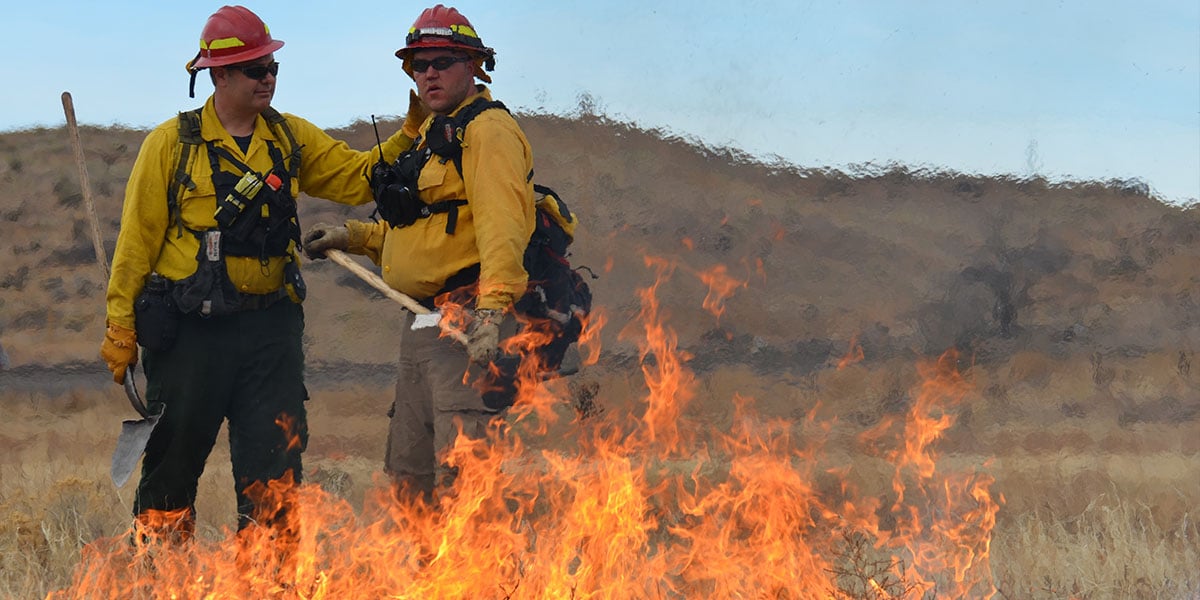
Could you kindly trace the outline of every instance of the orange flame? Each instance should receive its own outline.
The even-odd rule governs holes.
[[[303,441],[300,434],[295,428],[296,421],[295,416],[284,413],[276,417],[275,424],[282,429],[288,442],[286,449],[287,451],[303,449]]]
[[[723,315],[725,308],[725,302],[739,288],[747,288],[747,281],[737,279],[729,275],[727,269],[724,265],[717,265],[707,271],[701,271],[698,275],[702,282],[708,286],[708,292],[702,303],[703,308],[719,319]]]
[[[315,599],[440,598],[895,598],[908,597],[987,598],[993,596],[988,547],[1000,503],[989,494],[993,479],[982,473],[940,473],[934,447],[953,422],[953,411],[971,392],[952,353],[919,368],[924,381],[911,391],[911,409],[902,420],[886,420],[860,438],[863,444],[892,449],[881,454],[893,467],[891,501],[855,490],[852,464],[828,465],[821,447],[833,424],[819,419],[816,406],[801,424],[756,415],[752,398],[734,394],[732,423],[721,428],[693,418],[688,410],[698,386],[674,331],[666,326],[658,291],[676,267],[664,259],[646,258],[657,282],[637,293],[641,304],[637,345],[645,392],[630,408],[574,423],[573,436],[532,452],[523,440],[541,439],[555,399],[546,385],[527,384],[507,420],[495,423],[485,440],[460,439],[446,459],[460,474],[432,505],[402,496],[381,480],[358,510],[315,485],[295,485],[290,477],[253,488],[257,503],[278,508],[242,531],[182,539],[142,538],[140,528],[123,537],[98,539],[85,547],[71,587],[51,594],[50,598],[276,598]],[[585,354],[595,362],[604,312],[596,311],[584,334]],[[188,515],[162,514],[155,526],[167,529]]]
[[[862,346],[858,343],[857,334],[851,338],[850,347],[847,352],[839,361],[836,368],[841,370],[851,365],[862,361],[865,357]]]

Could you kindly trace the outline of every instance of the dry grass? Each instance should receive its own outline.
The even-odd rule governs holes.
[[[1186,493],[1177,490],[1149,493],[1119,488],[1113,485],[1110,492],[1094,499],[1080,512],[1062,513],[1045,508],[1010,516],[1003,532],[994,541],[997,562],[1003,566],[1001,585],[1009,597],[1098,599],[1106,598],[1151,599],[1193,599],[1200,591],[1200,579],[1194,567],[1200,564],[1200,530],[1196,522],[1195,488]],[[1188,505],[1181,513],[1154,507],[1163,497],[1171,497]]]
[[[1185,439],[1196,434],[1196,423],[1131,428],[1120,451],[1105,450],[1088,427],[1042,432],[1062,444],[1057,449],[1033,450],[1011,446],[1012,430],[1028,425],[1016,422],[1000,431],[977,419],[955,425],[940,447],[939,469],[951,472],[983,471],[997,478],[991,490],[1005,497],[992,538],[992,579],[1001,598],[1188,599],[1200,592],[1200,533],[1194,508],[1200,505],[1200,458],[1193,447],[1185,454]],[[0,468],[0,597],[38,598],[69,583],[83,544],[122,533],[127,526],[131,483],[118,491],[106,478],[108,453],[113,446],[119,418],[129,416],[116,387],[106,392],[75,392],[54,398],[35,394],[2,396],[7,418],[0,431],[6,450]],[[378,482],[390,389],[360,386],[348,389],[314,389],[310,406],[313,435],[306,458],[307,479],[357,507]],[[732,413],[717,409],[727,403],[729,390],[758,397],[791,393],[787,401],[758,404],[763,418],[776,417],[788,405],[791,412],[811,412],[815,419],[795,421],[792,428],[798,441],[823,445],[822,464],[846,470],[848,480],[865,496],[888,497],[892,469],[884,460],[853,441],[865,425],[851,421],[827,421],[839,399],[820,400],[823,389],[812,390],[811,397],[736,368],[703,377],[690,415],[720,425]],[[849,598],[916,598],[919,592],[888,573],[887,558],[848,538],[835,564],[842,565],[841,590]],[[201,484],[199,536],[217,541],[232,524],[233,505],[227,450],[221,437]],[[633,410],[644,390],[633,380],[619,373],[593,371],[608,410]],[[553,424],[545,437],[530,437],[531,453],[540,447],[563,448],[566,420]],[[831,375],[829,389],[846,391],[855,388]],[[882,587],[862,586],[872,573]],[[571,417],[565,405],[560,416]]]

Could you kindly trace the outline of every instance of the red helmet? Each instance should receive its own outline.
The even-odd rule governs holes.
[[[187,66],[189,71],[194,72],[204,68],[228,65],[248,61],[270,54],[283,46],[284,42],[272,38],[269,29],[258,16],[243,6],[223,6],[208,19],[201,33],[200,49],[197,55]]]
[[[442,48],[464,50],[480,57],[488,72],[493,70],[495,63],[495,52],[492,48],[486,47],[470,22],[454,8],[440,5],[425,9],[411,27],[406,37],[406,45],[394,53],[404,61],[404,69],[411,75],[409,62],[414,51],[422,49]],[[476,76],[485,81],[490,82],[491,78],[481,70],[477,61]]]

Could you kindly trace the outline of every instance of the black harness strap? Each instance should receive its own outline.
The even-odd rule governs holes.
[[[178,132],[181,145],[180,158],[173,179],[173,185],[168,186],[168,208],[170,221],[177,225],[177,236],[182,237],[183,229],[179,199],[183,188],[189,191],[195,190],[196,185],[189,172],[189,164],[193,148],[205,143],[201,133],[201,116],[203,107],[179,113]],[[282,132],[292,150],[286,160],[285,168],[291,179],[296,180],[302,158],[302,147],[297,141],[292,131],[287,125],[286,118],[274,108],[269,107],[261,113],[273,130]],[[230,156],[228,160],[246,170],[245,165],[237,162]]]
[[[286,123],[286,119],[278,111],[271,107],[269,107],[261,113],[267,121],[269,126],[275,129],[281,129],[289,144],[292,150],[287,159],[287,172],[294,181],[297,177],[302,156],[301,152],[302,146],[298,144],[293,133]]]
[[[455,234],[458,215],[458,207],[467,204],[467,200],[456,199],[437,202],[427,205],[427,209],[422,209],[422,212],[428,211],[429,215],[440,213],[448,213],[445,231],[449,236]]]
[[[197,109],[179,113],[178,133],[181,144],[180,151],[180,157],[172,184],[168,186],[168,205],[169,219],[177,225],[177,237],[182,237],[183,229],[179,199],[181,188],[191,191],[195,189],[196,185],[189,172],[189,162],[193,148],[204,142],[201,133],[200,116],[202,109]]]
[[[463,176],[462,157],[462,143],[465,137],[465,131],[474,118],[486,110],[495,109],[502,109],[509,112],[506,106],[500,101],[488,101],[480,97],[465,107],[453,117],[443,116],[435,118],[428,130],[429,137],[427,144],[431,151],[444,159],[452,160],[461,178]]]
[[[460,177],[465,181],[462,163],[462,144],[467,126],[482,112],[492,109],[501,109],[510,112],[502,102],[496,100],[488,101],[481,97],[465,107],[453,117],[443,116],[436,117],[429,127],[426,144],[430,151],[443,159],[452,161]],[[458,212],[457,207],[468,203],[465,199],[443,201],[430,205],[430,212],[449,212],[446,234],[454,234]],[[526,182],[533,180],[532,169],[526,176]],[[451,205],[443,211],[440,205]]]

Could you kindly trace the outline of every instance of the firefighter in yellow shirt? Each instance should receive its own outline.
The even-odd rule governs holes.
[[[107,296],[106,334],[100,351],[116,382],[121,384],[138,361],[138,345],[147,380],[146,403],[163,413],[148,442],[132,510],[140,524],[184,538],[192,534],[198,480],[223,422],[227,420],[240,527],[269,520],[247,489],[273,480],[302,479],[301,455],[307,440],[302,342],[304,285],[298,270],[300,231],[295,202],[300,192],[354,206],[373,200],[366,178],[380,154],[388,161],[410,146],[425,115],[417,102],[408,122],[379,149],[359,153],[298,116],[280,114],[270,107],[280,66],[273,55],[284,43],[273,38],[261,18],[242,6],[224,6],[210,16],[201,33],[199,54],[188,64],[193,91],[197,73],[208,68],[215,90],[200,110],[182,113],[151,131],[143,143],[128,182]]]
[[[439,334],[439,328],[406,313],[400,348],[399,373],[389,429],[385,465],[402,495],[430,497],[435,487],[449,485],[456,473],[445,464],[441,453],[455,441],[460,427],[463,435],[476,439],[484,437],[490,422],[507,407],[484,403],[480,391],[462,380],[467,364],[484,365],[497,356],[500,340],[517,330],[510,309],[525,292],[528,278],[522,259],[535,225],[532,152],[524,133],[506,110],[477,110],[493,100],[488,89],[474,80],[492,81],[486,71],[494,67],[494,50],[485,46],[468,20],[455,9],[438,5],[423,11],[409,31],[405,46],[396,52],[431,115],[421,127],[417,144],[396,163],[407,180],[395,188],[412,192],[376,198],[383,222],[348,221],[344,226],[317,225],[304,235],[306,255],[318,258],[331,248],[365,255],[381,266],[383,279],[392,287],[434,309],[436,300],[452,297],[470,309],[467,349]],[[469,111],[474,115],[460,138],[444,121]],[[443,157],[446,143],[460,151],[452,161]]]

